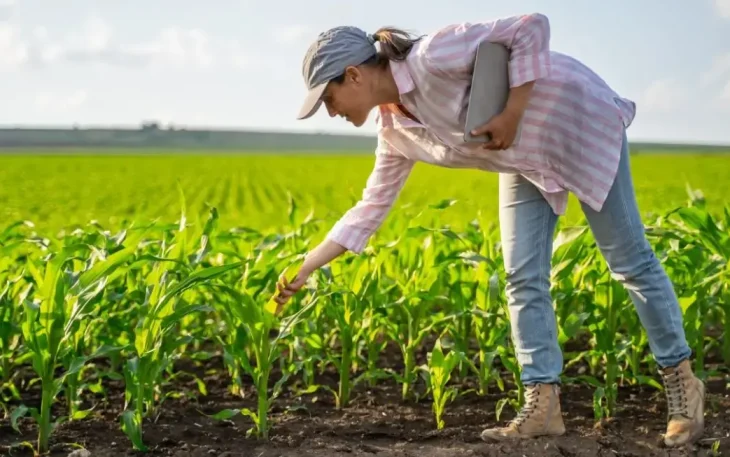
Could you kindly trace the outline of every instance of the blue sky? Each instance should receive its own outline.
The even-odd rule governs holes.
[[[638,102],[638,116],[629,133],[632,139],[647,140],[730,143],[730,0],[525,0],[495,1],[371,0],[346,3],[341,0],[212,0],[208,2],[185,0],[0,0],[0,125],[137,125],[144,120],[159,120],[176,125],[360,133],[374,133],[373,117],[360,131],[338,118],[329,118],[324,110],[308,122],[295,119],[304,91],[300,68],[304,51],[319,31],[341,24],[357,25],[372,33],[381,25],[394,25],[424,34],[448,23],[483,20],[529,12],[542,12],[550,18],[552,30],[551,48],[577,57],[597,71],[621,94]]]

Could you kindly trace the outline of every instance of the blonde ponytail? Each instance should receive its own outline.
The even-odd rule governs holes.
[[[382,60],[388,60],[401,61],[405,60],[415,43],[422,39],[407,32],[393,27],[382,27],[373,34],[374,39],[380,44],[380,50],[379,54]]]

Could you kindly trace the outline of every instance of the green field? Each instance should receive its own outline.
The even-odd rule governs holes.
[[[315,210],[315,216],[332,222],[358,200],[374,160],[370,155],[238,155],[211,153],[183,155],[36,155],[0,155],[0,206],[5,221],[31,220],[44,234],[97,219],[103,227],[116,228],[127,221],[154,218],[165,220],[175,219],[179,212],[177,182],[181,184],[186,196],[191,214],[206,216],[207,204],[217,207],[223,227],[244,226],[259,229],[274,229],[287,221],[288,193],[293,197],[301,211]],[[705,155],[654,153],[632,157],[638,203],[645,214],[661,213],[685,204],[688,197],[686,186],[701,190],[711,208],[721,208],[730,190],[730,155],[709,154]],[[462,224],[477,216],[479,210],[496,221],[497,201],[497,175],[473,170],[452,170],[418,163],[395,206],[412,206],[411,210],[416,212],[426,205],[449,199],[458,199],[457,205],[443,215],[449,223]],[[565,220],[575,223],[582,215],[573,197]]]
[[[372,156],[228,154],[105,155],[57,154],[0,154],[0,407],[1,451],[29,447],[42,451],[73,440],[100,456],[124,455],[133,448],[168,455],[205,455],[203,444],[248,455],[283,455],[289,440],[301,440],[301,450],[326,448],[308,455],[344,455],[335,450],[363,442],[372,447],[413,441],[419,445],[471,450],[477,429],[512,416],[525,399],[511,343],[497,220],[497,174],[417,166],[391,214],[363,256],[347,255],[313,275],[306,289],[278,316],[269,302],[277,277],[285,270],[291,277],[302,257],[359,197],[372,165]],[[577,393],[566,412],[581,411],[586,431],[571,436],[597,443],[592,422],[621,417],[601,446],[618,455],[647,455],[636,442],[652,441],[663,426],[662,385],[635,310],[620,284],[611,278],[573,199],[555,245],[552,291],[566,360],[565,385]],[[730,155],[653,154],[632,157],[636,188],[650,238],[679,295],[696,373],[709,383],[707,450],[729,450],[727,383],[730,347],[726,329],[730,318]],[[631,413],[621,413],[621,399],[642,398],[637,414],[653,413],[634,422]],[[179,440],[192,440],[197,429],[200,454],[190,454]],[[547,455],[517,446],[499,455]],[[690,198],[687,187],[703,192]],[[311,445],[308,435],[324,441]]]

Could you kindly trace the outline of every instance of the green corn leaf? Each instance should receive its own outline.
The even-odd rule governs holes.
[[[11,426],[17,433],[21,433],[18,425],[18,421],[26,415],[30,411],[25,405],[21,405],[16,408],[13,411],[10,415],[10,420]]]
[[[127,410],[122,413],[121,421],[122,423],[122,430],[132,442],[134,449],[144,452],[148,451],[148,447],[144,443],[142,439],[142,425],[140,416],[135,411]]]
[[[229,271],[239,268],[242,264],[241,262],[236,262],[231,264],[209,267],[198,271],[192,274],[179,283],[176,284],[161,297],[159,305],[160,306],[172,298],[189,289],[197,284],[213,279]]]
[[[182,320],[186,316],[193,313],[206,312],[210,312],[214,309],[206,305],[187,305],[177,309],[172,314],[167,316],[163,318],[161,326],[162,332],[166,332],[173,326]]]
[[[100,279],[110,274],[116,269],[127,262],[134,254],[137,249],[137,244],[130,244],[128,247],[111,255],[106,259],[96,264],[90,269],[84,272],[79,278],[77,282],[71,290],[71,293],[75,294],[82,290],[87,288]],[[138,235],[140,238],[143,232],[142,231]]]
[[[242,413],[240,409],[225,409],[213,415],[205,415],[216,420],[228,420]]]
[[[429,205],[429,208],[437,210],[442,210],[450,207],[456,204],[458,200],[454,199],[445,199],[435,204]]]

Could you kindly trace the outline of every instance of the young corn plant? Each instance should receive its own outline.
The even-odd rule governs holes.
[[[327,304],[325,300],[319,300],[319,304],[311,309],[308,313],[308,318],[292,328],[289,337],[283,343],[288,346],[280,363],[286,366],[287,373],[298,373],[300,378],[294,381],[297,385],[301,382],[304,386],[295,390],[300,393],[312,393],[321,388],[316,382],[316,375],[324,372],[329,362],[327,354],[327,345],[332,333],[326,314]],[[320,288],[316,283],[326,275],[316,274],[311,277],[308,287],[313,288]]]
[[[510,329],[509,318],[505,311],[506,305],[501,292],[503,288],[503,280],[500,276],[501,266],[501,257],[495,243],[489,243],[489,237],[485,235],[485,241],[482,246],[479,253],[464,253],[461,257],[464,263],[472,267],[474,278],[472,286],[474,290],[474,302],[471,310],[472,318],[472,334],[477,344],[477,363],[472,363],[478,382],[477,394],[482,396],[487,395],[490,383],[495,380],[501,390],[504,390],[504,384],[494,363],[498,353],[498,348],[506,345]]]
[[[133,343],[130,348],[131,356],[124,367],[125,389],[125,404],[121,419],[122,429],[136,450],[144,451],[148,449],[143,440],[143,420],[155,415],[165,397],[162,396],[163,374],[170,370],[176,351],[182,346],[191,342],[194,338],[181,332],[180,324],[187,315],[214,310],[210,306],[199,303],[201,295],[190,293],[191,289],[201,289],[212,284],[214,280],[231,271],[240,269],[241,262],[210,266],[200,268],[207,252],[206,245],[216,227],[217,212],[212,210],[210,216],[198,235],[191,235],[186,222],[184,200],[182,196],[183,209],[178,228],[169,244],[164,239],[161,243],[159,256],[146,257],[132,265],[131,269],[151,267],[150,271],[145,270],[143,295],[132,294],[145,300],[138,308],[141,314],[134,329]],[[191,239],[199,239],[200,249],[196,252],[192,251]]]
[[[424,378],[425,378],[429,391],[433,397],[432,408],[438,430],[444,429],[445,423],[443,417],[447,404],[457,397],[459,391],[456,387],[448,385],[453,372],[461,362],[466,361],[466,356],[461,352],[450,350],[445,356],[440,337],[436,342],[434,347],[428,357],[428,363],[419,367]]]
[[[0,234],[0,407],[6,410],[5,403],[12,399],[21,400],[20,393],[15,383],[15,378],[21,373],[16,367],[25,364],[30,354],[22,340],[21,324],[24,319],[23,312],[23,305],[33,286],[27,282],[24,277],[27,273],[25,266],[26,259],[34,254],[33,244],[25,242],[27,234],[22,233],[22,228],[33,225],[26,222],[16,222],[5,228]]]
[[[122,266],[135,254],[139,238],[145,232],[141,232],[125,241],[126,246],[120,246],[118,250],[79,274],[67,271],[68,266],[73,263],[75,252],[88,250],[87,246],[79,245],[65,246],[45,263],[43,272],[30,262],[26,265],[34,278],[37,288],[33,301],[25,300],[25,320],[22,324],[23,337],[32,356],[32,367],[41,380],[41,409],[31,408],[30,412],[38,423],[38,435],[37,452],[44,453],[48,451],[49,441],[54,425],[51,421],[51,406],[68,378],[81,370],[87,360],[98,355],[87,356],[76,352],[72,340],[82,323],[94,310],[94,303],[98,303],[103,294],[109,275]],[[58,378],[55,374],[56,366],[63,365],[64,371]]]
[[[338,263],[331,266],[330,286],[333,290],[326,295],[328,302],[324,309],[324,314],[336,324],[334,330],[338,339],[340,351],[339,357],[333,357],[329,359],[337,368],[339,375],[338,391],[334,393],[337,410],[348,406],[353,385],[352,374],[354,365],[357,361],[356,352],[360,344],[363,333],[363,322],[369,306],[368,298],[377,288],[376,277],[370,269],[370,265],[366,256],[355,260],[350,268],[344,269]],[[346,278],[347,284],[339,287],[340,278]]]
[[[708,319],[715,315],[714,321],[725,325],[719,325],[720,331],[724,336],[720,353],[725,363],[730,363],[730,340],[726,330],[730,321],[730,266],[730,211],[724,207],[724,220],[717,221],[701,204],[695,207],[681,208],[676,213],[680,220],[685,248],[695,248],[694,268],[703,276],[695,278],[695,291],[700,308],[698,315],[703,317],[694,329],[697,333],[694,341],[693,348],[697,354],[695,360],[697,373],[702,377],[705,373],[705,347],[706,331],[709,327]],[[697,268],[700,261],[697,250],[701,250],[702,268]]]
[[[593,352],[599,355],[604,363],[604,374],[602,383],[595,380],[588,380],[597,388],[594,394],[594,413],[596,420],[612,418],[615,413],[618,391],[618,383],[620,376],[620,364],[619,355],[621,348],[620,339],[624,316],[635,311],[623,285],[611,277],[607,267],[601,268],[587,265],[583,268],[591,268],[585,274],[584,279],[585,283],[593,293],[594,299],[594,305],[593,312],[586,321],[586,325],[595,338],[595,346]]]
[[[170,368],[176,350],[182,345],[191,341],[191,336],[180,336],[174,332],[182,318],[188,314],[213,310],[209,306],[186,302],[184,298],[185,292],[194,287],[206,285],[218,277],[232,270],[240,268],[239,262],[225,265],[208,267],[195,272],[179,281],[171,280],[171,275],[167,275],[164,267],[159,265],[148,278],[152,282],[147,301],[141,305],[146,311],[136,328],[132,355],[125,367],[125,404],[122,416],[122,428],[136,450],[146,451],[147,447],[143,441],[142,427],[143,419],[155,414],[161,403],[161,393],[162,377],[166,370]]]
[[[283,384],[289,375],[285,373],[273,388],[273,395],[269,396],[269,383],[272,370],[284,347],[283,341],[289,336],[293,328],[305,319],[311,310],[317,303],[317,296],[311,299],[297,311],[280,321],[276,313],[278,305],[272,298],[265,300],[270,282],[276,282],[276,269],[268,267],[263,277],[257,276],[258,268],[267,265],[274,265],[272,257],[261,253],[254,264],[246,263],[244,274],[239,284],[240,289],[224,285],[216,287],[217,306],[229,332],[236,329],[234,340],[221,335],[219,338],[233,362],[252,378],[257,395],[257,408],[255,412],[247,408],[223,410],[211,416],[215,419],[228,419],[241,414],[253,419],[254,426],[248,433],[254,432],[259,438],[268,439],[270,427],[268,417],[271,403],[279,394]],[[286,275],[291,280],[296,274]]]
[[[510,405],[517,412],[524,404],[524,394],[525,390],[524,385],[521,380],[521,370],[514,352],[514,347],[510,346],[501,346],[497,348],[497,354],[501,363],[512,375],[513,381],[516,387],[516,392],[511,392],[506,396],[500,399],[495,406],[496,419],[499,420],[503,410],[506,405]],[[498,378],[500,389],[504,389],[504,385],[502,379]]]
[[[553,245],[551,279],[552,288],[551,294],[556,304],[556,315],[558,326],[558,341],[566,358],[565,370],[569,370],[575,365],[587,360],[593,376],[597,376],[598,358],[590,349],[583,346],[576,350],[565,346],[579,338],[585,338],[588,333],[584,323],[593,313],[594,307],[593,303],[594,299],[593,291],[586,288],[583,282],[586,273],[592,270],[592,262],[595,257],[595,249],[589,239],[590,233],[588,227],[568,227],[559,231]]]
[[[388,324],[388,331],[392,340],[397,343],[403,355],[404,365],[402,375],[396,377],[402,385],[402,401],[418,398],[413,389],[413,384],[417,380],[416,351],[435,327],[442,324],[444,319],[439,319],[433,313],[439,293],[439,280],[440,269],[436,262],[433,235],[429,233],[425,238],[422,246],[408,243],[392,263],[384,265],[383,275],[394,277],[400,293],[400,299],[389,305],[391,318]],[[427,229],[417,229],[416,234]]]
[[[25,351],[25,347],[21,342],[22,335],[21,326],[23,309],[22,305],[33,287],[24,283],[21,276],[12,277],[6,274],[0,274],[0,279],[5,285],[0,292],[0,406],[11,399],[20,400],[20,394],[14,381],[14,377],[18,372],[15,367],[23,363],[30,354]]]
[[[356,339],[361,342],[361,349],[365,354],[362,358],[364,359],[365,371],[362,375],[370,387],[374,387],[378,380],[390,377],[391,375],[388,369],[379,367],[378,362],[381,358],[380,354],[386,349],[388,341],[386,337],[387,319],[387,312],[384,306],[376,306],[377,301],[371,300],[370,305],[366,311],[361,325],[360,334]]]

